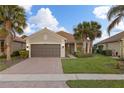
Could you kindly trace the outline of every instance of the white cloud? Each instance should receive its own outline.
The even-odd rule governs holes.
[[[119,30],[124,30],[124,24],[123,19],[119,24],[114,27]]]
[[[26,13],[32,14],[31,9],[32,9],[32,5],[20,5],[25,9]]]
[[[100,7],[96,7],[93,11],[93,15],[94,13],[96,17],[100,19],[107,19],[107,13],[109,10],[111,6],[98,6]],[[124,20],[122,20],[119,24],[114,27],[115,29],[120,30],[124,30]]]
[[[93,15],[94,13],[96,17],[102,19],[106,19],[107,17],[107,12],[109,11],[110,7],[111,6],[98,6],[100,7],[96,7],[93,11]]]
[[[63,30],[67,30],[63,27],[59,26],[59,22],[58,21],[52,14],[52,13],[49,8],[40,8],[42,9],[38,10],[37,14],[33,16],[30,17],[29,20],[28,20],[31,25],[33,25],[33,27],[31,28],[38,30],[43,28],[46,27],[52,30],[56,31]]]
[[[27,24],[27,26],[24,30],[24,33],[28,34],[29,33],[33,30],[31,30],[31,26],[28,22]]]

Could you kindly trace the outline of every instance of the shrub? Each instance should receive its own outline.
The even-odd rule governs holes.
[[[29,51],[27,51],[23,49],[24,50],[21,50],[19,51],[20,57],[24,58],[28,58],[29,54]]]
[[[6,55],[1,55],[0,58],[6,58]]]
[[[97,45],[94,45],[92,51],[92,53],[97,53]]]
[[[80,52],[76,52],[75,55],[76,57],[81,58],[92,57],[94,55],[92,54],[84,54]]]
[[[112,50],[104,50],[103,49],[102,54],[108,56],[112,56]]]
[[[106,56],[112,56],[112,50],[106,50]]]
[[[19,56],[19,54],[20,56],[19,51],[14,51],[11,56],[14,57],[15,56]]]
[[[102,54],[103,49],[103,45],[98,45],[98,48],[96,52],[100,54]]]
[[[106,50],[103,50],[101,54],[106,55]]]

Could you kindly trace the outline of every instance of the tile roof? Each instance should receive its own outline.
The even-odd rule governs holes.
[[[57,31],[57,34],[62,36],[66,38],[68,43],[74,43],[75,41],[75,39],[73,35],[69,33],[63,31],[59,31],[58,33]]]
[[[110,43],[120,41],[123,37],[124,39],[124,31],[121,32],[115,35],[103,40],[96,44]]]

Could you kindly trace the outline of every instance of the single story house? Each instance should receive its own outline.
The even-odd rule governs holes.
[[[12,43],[12,48],[11,53],[13,53],[15,51],[22,50],[20,49],[25,49],[26,47],[26,43],[23,39],[19,37],[15,37],[15,38]],[[4,45],[5,38],[0,38],[0,56],[3,55],[5,50]]]
[[[26,38],[26,46],[27,46],[26,48],[29,52],[29,57],[64,57],[68,54],[71,53],[69,54],[74,54],[75,51],[76,53],[76,45],[75,40],[72,34],[62,31],[58,32],[57,33],[46,28],[43,29],[31,35]]]
[[[101,41],[98,43],[97,42],[97,46],[102,45],[103,45],[103,50],[112,50],[112,54],[113,56],[117,56],[124,57],[124,32],[121,32],[117,34],[106,39]]]

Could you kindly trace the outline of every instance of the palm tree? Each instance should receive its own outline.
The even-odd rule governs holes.
[[[12,6],[8,5],[1,5],[0,8],[0,18],[1,28],[3,28],[7,31],[7,35],[5,39],[6,53],[8,62],[10,59],[11,61],[11,55],[10,57],[11,53],[11,44],[12,40],[16,35],[17,34],[22,34],[23,32],[23,30],[26,26],[26,20],[25,11],[22,7],[15,5],[10,5]]]
[[[74,31],[74,35],[75,39],[79,41],[79,40],[82,41],[83,46],[82,44],[82,50],[83,54],[86,54],[87,52],[87,40],[89,28],[89,24],[90,26],[89,22],[82,22],[84,23],[80,23],[77,25],[78,26],[73,29]]]
[[[90,46],[89,51],[91,55],[92,53],[93,42],[96,38],[100,38],[102,33],[100,29],[101,29],[101,25],[98,23],[94,21],[91,21],[90,24],[90,29],[88,35],[90,36],[88,36],[90,40]]]
[[[111,7],[109,11],[108,12],[107,17],[110,22],[111,20],[111,22],[108,27],[108,33],[110,36],[110,32],[114,26],[119,24],[119,23],[122,19],[124,16],[124,5],[118,5]]]
[[[92,50],[93,42],[96,38],[101,37],[101,33],[102,35],[100,28],[101,30],[101,25],[98,23],[94,21],[90,21],[92,22],[87,22],[79,23],[75,29],[74,27],[74,36],[76,40],[84,42],[83,43],[82,49],[84,54],[90,54],[88,53],[92,54]]]

